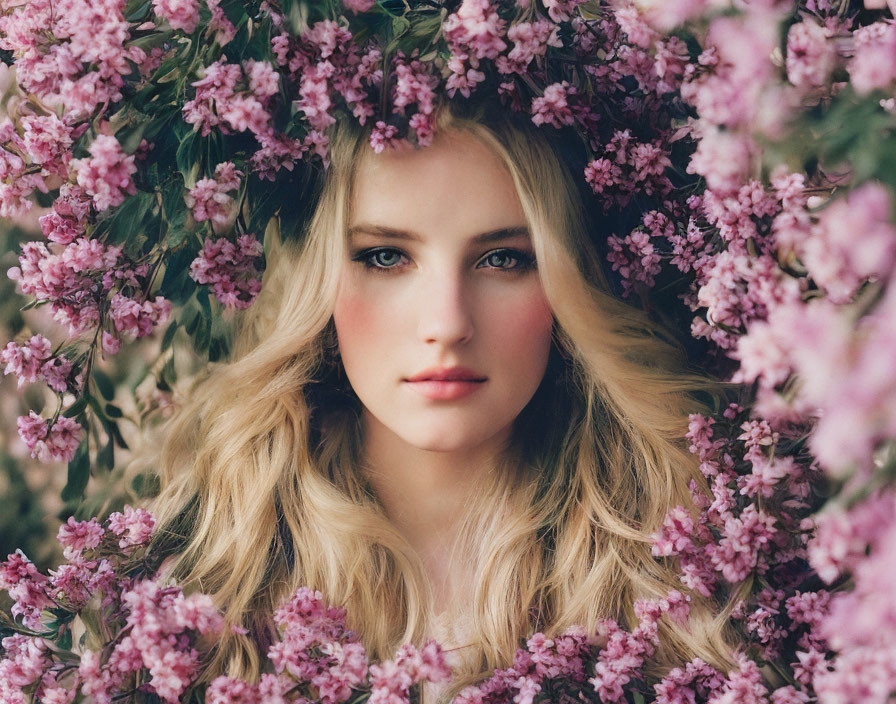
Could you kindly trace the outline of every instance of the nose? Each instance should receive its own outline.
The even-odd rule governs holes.
[[[429,344],[440,344],[444,346],[462,344],[472,339],[474,328],[474,317],[468,291],[461,275],[456,272],[432,273],[421,288],[416,306],[419,312],[419,338]]]

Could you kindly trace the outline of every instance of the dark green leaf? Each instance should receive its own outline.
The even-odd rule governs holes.
[[[177,167],[185,177],[192,171],[200,156],[202,149],[202,144],[198,133],[191,131],[183,139],[177,149],[176,156],[176,161]]]
[[[114,468],[114,443],[111,438],[97,454],[97,464],[110,470]]]
[[[112,404],[106,404],[105,409],[105,413],[107,417],[112,418],[119,418],[123,417],[123,413],[120,408]]]
[[[178,321],[174,320],[169,325],[164,334],[161,344],[161,351],[164,352],[171,346],[178,328]]]
[[[69,418],[72,418],[82,413],[86,407],[91,398],[90,394],[86,393],[73,403],[73,404],[63,411],[62,415]]]
[[[89,479],[89,471],[90,467],[88,445],[87,439],[78,448],[73,458],[68,465],[68,472],[67,483],[62,492],[61,496],[63,500],[67,502],[82,497]]]
[[[225,358],[229,352],[229,346],[226,337],[218,336],[213,336],[209,344],[208,356],[209,362],[216,362]]]
[[[115,394],[114,385],[107,375],[102,371],[98,369],[94,369],[92,375],[93,380],[96,385],[98,390],[103,397],[108,400],[112,400]]]

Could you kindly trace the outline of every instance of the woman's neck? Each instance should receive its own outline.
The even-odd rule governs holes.
[[[447,596],[448,582],[448,561],[470,499],[476,489],[490,472],[496,471],[496,460],[507,439],[497,437],[478,447],[451,452],[428,451],[411,445],[366,413],[363,426],[364,448],[362,462],[365,473],[391,521],[421,558],[430,578],[436,600],[437,612],[440,596]]]

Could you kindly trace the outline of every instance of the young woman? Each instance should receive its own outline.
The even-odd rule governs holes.
[[[575,623],[591,627],[602,617],[631,618],[634,598],[662,596],[681,585],[673,568],[651,558],[649,537],[671,506],[689,503],[688,480],[701,477],[684,443],[688,413],[703,409],[693,394],[716,389],[711,381],[684,370],[681,352],[643,313],[611,296],[585,220],[575,178],[543,131],[507,112],[482,109],[466,116],[447,106],[440,111],[434,143],[424,149],[407,144],[375,154],[362,127],[338,125],[331,135],[331,161],[307,230],[275,251],[261,295],[238,333],[233,358],[196,385],[187,404],[168,426],[159,462],[163,490],[153,506],[161,520],[159,551],[175,554],[174,576],[214,594],[232,622],[248,628],[247,635],[229,634],[221,643],[212,670],[252,678],[271,639],[271,610],[302,584],[322,591],[330,603],[346,606],[348,622],[374,658],[390,658],[401,643],[437,638],[451,653],[456,676],[442,698],[510,663],[520,642],[538,629],[551,635]],[[664,626],[664,657],[674,662],[697,655],[720,664],[722,619],[695,600],[690,627]]]

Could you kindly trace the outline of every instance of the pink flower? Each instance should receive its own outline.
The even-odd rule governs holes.
[[[191,84],[196,90],[194,99],[186,102],[182,109],[184,120],[189,123],[205,137],[216,127],[226,134],[248,130],[257,135],[272,133],[271,116],[268,110],[271,97],[278,91],[279,79],[273,67],[263,62],[248,60],[241,65],[226,63],[221,59],[205,68],[203,78]]]
[[[194,219],[198,222],[210,220],[217,225],[222,226],[228,222],[233,210],[233,200],[228,192],[239,189],[242,172],[237,170],[232,162],[224,162],[216,166],[213,178],[207,178],[199,180],[194,187],[190,189],[185,198],[186,205],[191,208]]]
[[[818,226],[798,250],[814,281],[827,290],[829,299],[836,303],[847,302],[861,283],[868,278],[884,279],[890,275],[896,264],[896,230],[890,220],[891,199],[887,190],[878,182],[870,182],[863,185],[844,198],[834,200],[821,214]]]
[[[10,341],[0,353],[0,362],[5,363],[4,374],[15,374],[18,378],[18,387],[22,388],[25,384],[37,381],[43,365],[51,356],[51,342],[42,335],[34,335],[23,346]]]
[[[346,8],[355,13],[368,12],[375,3],[375,0],[342,0]]]
[[[105,532],[95,518],[85,521],[77,521],[71,516],[60,528],[57,535],[57,539],[64,548],[64,555],[67,559],[71,560],[78,556],[86,549],[92,549],[99,545]]]
[[[223,305],[243,309],[248,308],[254,301],[261,288],[261,271],[259,260],[263,252],[261,243],[249,235],[240,235],[235,243],[225,238],[207,239],[198,257],[190,265],[190,277],[200,284],[211,284],[214,295]]]
[[[713,126],[704,129],[697,148],[686,169],[688,173],[698,174],[704,177],[708,188],[725,192],[737,189],[752,174],[753,162],[757,152],[756,146],[749,136],[729,131],[722,131]]]
[[[896,26],[890,21],[881,21],[857,29],[853,34],[855,49],[853,57],[847,66],[853,88],[860,94],[866,94],[876,89],[887,88],[896,78]]]
[[[14,601],[11,612],[14,616],[21,615],[24,624],[29,628],[42,630],[43,626],[41,616],[41,612],[52,604],[47,592],[48,582],[47,578],[38,572],[35,565],[18,549],[14,554],[9,555],[5,562],[0,563],[0,588],[7,590]]]
[[[135,509],[126,504],[122,512],[114,512],[109,517],[109,530],[120,538],[119,547],[123,549],[133,546],[146,544],[152,536],[156,525],[155,517],[148,511],[141,508]]]
[[[90,157],[73,161],[72,165],[76,172],[78,183],[92,199],[98,212],[122,204],[127,194],[136,195],[136,188],[131,178],[136,171],[133,155],[125,155],[117,139],[110,135],[98,135],[88,149]]]
[[[562,82],[550,84],[544,90],[543,96],[534,98],[531,105],[532,121],[537,125],[548,124],[559,129],[564,125],[572,125],[575,120],[566,97],[576,95],[576,88],[566,81]]]
[[[46,421],[31,410],[28,416],[22,416],[17,419],[19,436],[31,452],[31,456],[43,462],[56,461],[68,462],[72,459],[83,437],[83,429],[77,422],[70,418],[59,416],[50,427]]]
[[[171,308],[171,303],[159,295],[153,301],[147,300],[141,303],[120,293],[116,293],[111,300],[109,309],[110,315],[117,332],[131,335],[137,338],[151,334],[156,327],[165,323],[170,316]]]
[[[505,22],[500,18],[489,0],[463,0],[457,11],[447,16],[442,23],[442,32],[449,46],[456,47],[461,51],[454,51],[455,54],[469,52],[478,59],[494,59],[507,47],[502,38],[504,32]]]
[[[197,0],[153,0],[153,8],[157,16],[167,21],[171,28],[175,30],[182,30],[189,35],[194,32],[199,22],[199,10]]]
[[[67,177],[67,168],[74,136],[72,127],[61,120],[54,114],[44,116],[29,115],[22,118],[21,123],[24,129],[22,139],[26,150],[34,163],[41,164],[45,170]]]
[[[807,19],[791,26],[787,39],[786,67],[789,80],[795,85],[804,87],[823,86],[827,81],[836,61],[836,50],[827,30],[816,22]]]

